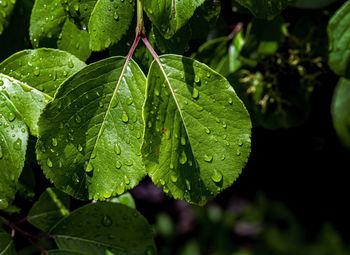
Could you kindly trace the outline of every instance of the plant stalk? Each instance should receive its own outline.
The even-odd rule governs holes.
[[[136,36],[141,36],[139,35],[144,34],[144,27],[143,10],[143,5],[141,1],[142,0],[137,0],[137,23],[136,32]]]

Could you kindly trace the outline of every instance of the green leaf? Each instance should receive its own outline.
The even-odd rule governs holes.
[[[24,164],[26,150],[28,137],[28,133],[27,128],[20,114],[17,110],[15,106],[2,90],[0,93],[0,170],[0,209],[6,208],[14,198],[16,191],[16,184],[23,168]],[[3,77],[0,81],[0,88],[5,85],[1,85],[4,81]]]
[[[84,31],[85,30],[87,29],[91,14],[98,0],[61,0],[61,2],[64,7],[69,13],[70,17],[74,18],[74,19],[79,26],[80,29],[81,27]]]
[[[122,57],[113,57],[90,65],[80,71],[63,83],[52,101],[44,110],[39,121],[39,138],[37,146],[37,155],[46,176],[52,180],[58,188],[79,199],[104,199],[116,194],[121,194],[126,190],[132,188],[145,176],[146,172],[141,160],[140,151],[143,129],[142,106],[144,100],[145,78],[141,70],[132,60],[125,66],[126,60]]]
[[[341,78],[337,86],[333,96],[332,109],[333,124],[336,131],[342,143],[350,150],[350,110],[349,106],[350,98],[350,80],[345,79]]]
[[[41,111],[45,106],[50,97],[35,89],[26,84],[16,80],[6,75],[0,73],[0,92],[4,93],[11,103],[16,109],[21,118],[30,129],[33,135],[37,135],[38,128],[37,124]]]
[[[0,5],[0,37],[7,26],[9,23],[10,17],[15,6],[16,0],[1,0]]]
[[[29,210],[28,217],[30,223],[45,232],[47,232],[61,219],[69,214],[69,210],[70,202],[69,196],[57,189],[53,188],[47,188],[46,191],[41,194],[38,201],[34,203],[33,207]]]
[[[350,19],[350,1],[347,1],[334,15],[330,20],[328,25],[329,47],[330,50],[329,55],[328,63],[330,67],[336,74],[350,78],[350,41],[350,29],[349,25]]]
[[[52,229],[50,233],[55,236],[56,243],[60,249],[74,250],[92,255],[107,254],[129,255],[150,254],[156,254],[152,231],[151,227],[143,216],[137,211],[131,208],[121,204],[114,203],[98,202],[100,203],[89,204],[78,209],[62,220]]]
[[[144,5],[144,9],[148,16],[152,22],[166,39],[170,39],[179,29],[185,25],[192,16],[197,8],[203,4],[205,0],[187,0],[183,1],[177,0],[162,0],[158,1],[148,0],[142,0]]]
[[[113,1],[107,0],[99,0],[96,4],[90,18],[88,26],[90,35],[90,48],[94,51],[99,51],[108,48],[113,44],[119,41],[122,37],[127,31],[131,23],[133,18],[135,1],[133,0],[123,1],[125,0],[117,0]]]
[[[77,27],[73,22],[68,19],[67,19],[62,29],[61,36],[57,42],[57,48],[69,52],[78,57],[82,60],[85,61],[88,59],[91,54],[91,51],[89,47],[89,42],[90,38],[89,34],[86,30],[82,30]]]
[[[3,255],[16,255],[16,253],[13,242],[11,235],[5,232],[0,232],[0,254]]]
[[[132,196],[129,192],[127,192],[117,197],[111,199],[110,202],[119,203],[123,204],[130,207],[134,209],[136,209],[136,205],[134,200]]]
[[[60,84],[74,73],[86,66],[84,63],[74,56],[66,52],[54,49],[40,48],[42,49],[30,50],[24,50],[13,55],[0,64],[0,72],[8,75],[41,91],[51,97],[55,94],[56,90]]]
[[[39,47],[41,41],[44,39],[58,38],[59,34],[66,19],[66,13],[64,9],[59,0],[35,0],[35,1],[30,20],[30,28],[29,33],[31,42],[34,47]]]
[[[174,55],[160,56],[161,68],[155,61],[151,66],[147,79],[146,100],[144,107],[144,115],[146,126],[142,150],[144,159],[148,172],[154,183],[166,193],[176,198],[183,199],[191,203],[202,205],[226,188],[230,186],[239,175],[246,163],[250,152],[250,144],[251,122],[247,111],[226,79],[205,65],[188,58]]]
[[[271,20],[284,10],[288,5],[294,2],[294,0],[236,0],[238,3],[247,8],[258,18]]]

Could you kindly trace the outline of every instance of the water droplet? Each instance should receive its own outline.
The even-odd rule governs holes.
[[[212,180],[217,183],[221,181],[223,177],[222,173],[221,172],[214,169],[213,175],[211,177]]]
[[[234,99],[230,98],[229,97],[228,102],[231,106],[233,104],[233,100]]]
[[[227,127],[227,126],[226,122],[223,122],[222,126],[225,130]]]
[[[77,114],[76,113],[75,118],[76,123],[79,123],[77,124],[81,123],[81,117]]]
[[[49,159],[48,157],[46,162],[48,167],[51,168],[53,167],[53,163],[50,158]]]
[[[186,141],[185,137],[181,137],[181,143],[182,145],[186,145]]]
[[[56,147],[58,144],[58,142],[56,138],[52,138],[52,142],[51,140],[52,146]]]
[[[200,78],[196,73],[194,80],[197,84],[198,83],[200,82]]]
[[[130,183],[130,181],[128,177],[126,176],[124,176],[124,181],[126,185],[129,185]]]
[[[39,76],[40,75],[40,71],[39,67],[35,67],[33,73],[35,76]]]
[[[185,152],[183,150],[182,152],[179,159],[180,164],[182,164],[182,165],[186,163],[187,161],[187,157]]]
[[[105,42],[105,46],[104,44],[105,48],[109,48],[111,46],[112,42],[110,38],[107,38]]]
[[[211,163],[213,159],[214,158],[210,155],[204,155],[204,160],[209,163]]]
[[[93,166],[92,162],[90,162],[86,161],[85,164],[85,170],[86,172],[90,172],[93,171]]]
[[[164,186],[165,185],[165,181],[162,179],[159,180],[160,184]]]
[[[211,133],[211,130],[208,128],[206,128],[205,131],[208,135],[209,134]]]
[[[119,16],[117,12],[116,12],[115,12],[113,17],[117,22],[119,18]]]
[[[68,63],[68,67],[71,68],[75,67],[74,66],[73,60],[71,59],[69,59]]]
[[[115,153],[118,155],[122,154],[121,153],[121,149],[118,144],[115,144],[114,149]]]
[[[243,146],[243,142],[242,141],[238,141],[238,146],[241,146],[239,147]]]
[[[123,166],[122,165],[118,160],[116,163],[116,168],[119,169]]]
[[[209,78],[211,77],[211,73],[209,71],[207,74],[208,79]]]
[[[241,155],[241,152],[238,150],[237,149],[236,155],[239,156]]]
[[[127,161],[126,160],[125,165],[130,166],[134,165],[133,164],[133,162],[131,161]]]
[[[111,218],[110,217],[106,215],[106,216],[103,217],[101,221],[101,224],[106,227],[108,227],[112,226],[113,222]]]
[[[116,191],[118,195],[120,195],[124,193],[124,187],[122,182],[121,184],[117,186]]]
[[[22,146],[22,141],[19,137],[14,143],[14,149],[17,150],[21,150]]]
[[[11,122],[15,120],[16,116],[14,113],[10,112],[8,116],[8,120]]]
[[[173,175],[171,175],[170,178],[173,183],[176,183],[178,179],[178,177]]]
[[[191,185],[189,180],[187,179],[185,180],[186,188],[189,190],[191,190]]]
[[[161,95],[160,94],[159,90],[155,89],[154,92],[155,95],[157,96]]]
[[[126,123],[129,121],[129,118],[127,114],[125,113],[124,112],[122,116],[122,120],[125,124]]]
[[[196,99],[199,97],[199,92],[195,87],[193,90],[192,96],[195,100]]]

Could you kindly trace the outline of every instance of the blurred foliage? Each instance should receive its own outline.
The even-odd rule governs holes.
[[[325,223],[317,236],[311,238],[305,234],[305,230],[289,209],[280,202],[268,200],[261,192],[253,203],[242,198],[235,197],[230,200],[225,208],[214,202],[204,208],[185,205],[174,205],[179,217],[174,223],[173,216],[162,211],[156,215],[155,228],[157,239],[163,244],[160,248],[159,255],[166,255],[174,254],[183,255],[280,255],[342,255],[349,254],[350,247],[345,245],[339,233],[334,229],[330,223]],[[192,227],[183,225],[184,221],[189,222]],[[190,237],[184,239],[180,236]]]

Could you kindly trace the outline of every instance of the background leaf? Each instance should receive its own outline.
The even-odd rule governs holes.
[[[179,29],[185,25],[192,16],[197,8],[204,3],[204,0],[173,0],[162,0],[158,1],[146,0],[142,0],[144,5],[144,9],[147,15],[152,22],[158,29],[163,36],[167,39],[171,38]]]
[[[84,30],[88,30],[87,29],[91,14],[98,0],[61,0],[62,4],[69,13],[70,17],[74,19],[76,24],[78,24],[78,27]]]
[[[14,198],[16,191],[16,184],[23,168],[24,164],[26,150],[28,137],[28,132],[25,124],[20,114],[5,93],[0,92],[0,170],[0,209],[6,208]],[[0,86],[3,82],[3,79],[0,80]]]
[[[332,109],[333,124],[341,142],[350,150],[350,111],[348,103],[350,102],[350,81],[344,78],[341,78],[337,86],[333,96]]]
[[[188,203],[203,204],[226,188],[231,185],[238,176],[245,165],[250,152],[250,133],[251,125],[249,116],[245,108],[226,79],[205,65],[191,59],[174,55],[160,56],[163,70],[154,62],[151,67],[147,78],[146,101],[144,107],[144,114],[146,126],[144,141],[142,149],[146,166],[149,174],[155,184],[162,188],[164,192],[176,198],[185,199]]]
[[[103,49],[108,48],[112,45],[119,41],[122,37],[127,31],[131,23],[133,18],[135,1],[133,0],[123,1],[125,0],[116,0],[112,1],[108,0],[99,0],[96,4],[92,12],[89,22],[88,26],[90,35],[90,48],[94,51],[99,51]]]
[[[71,53],[79,58],[84,61],[86,61],[89,57],[91,55],[91,51],[89,47],[89,42],[90,38],[89,33],[85,30],[79,29],[71,20],[67,19],[62,29],[60,38],[57,42],[57,48]]]
[[[16,255],[16,252],[14,247],[13,242],[11,235],[5,232],[0,232],[0,254],[5,255]]]
[[[81,199],[105,199],[117,194],[121,194],[126,190],[132,188],[145,176],[146,172],[142,163],[140,149],[143,130],[142,106],[144,99],[145,79],[144,75],[137,65],[131,60],[124,70],[125,58],[121,57],[113,57],[90,65],[80,71],[63,83],[53,101],[45,108],[39,121],[40,133],[37,148],[38,159],[46,176],[52,180],[56,186],[71,195]]]
[[[40,43],[43,39],[47,39],[58,38],[59,34],[66,19],[66,13],[64,9],[59,0],[35,0],[30,20],[30,29],[29,31],[30,35],[30,39],[34,47],[39,47]]]
[[[286,8],[290,3],[294,2],[294,0],[236,0],[238,3],[247,8],[258,18],[267,19],[271,20]]]
[[[10,18],[16,2],[16,0],[1,0],[0,7],[0,37],[7,26],[9,22]]]
[[[347,1],[334,15],[330,20],[328,25],[329,47],[330,51],[329,56],[328,63],[330,67],[337,75],[344,76],[350,79],[350,47],[349,49],[350,41],[350,29],[349,25],[350,21],[350,1]]]
[[[38,201],[34,203],[28,214],[28,218],[30,223],[45,232],[47,232],[61,219],[69,214],[69,210],[70,202],[69,196],[57,189],[53,188],[47,188],[46,191],[41,194]]]
[[[122,204],[114,203],[98,202],[100,203],[89,204],[74,211],[70,215],[63,219],[52,229],[50,233],[55,236],[56,243],[60,249],[65,249],[74,250],[88,254],[94,255],[105,254],[131,255],[148,254],[156,254],[154,245],[152,229],[143,216],[135,210]]]

